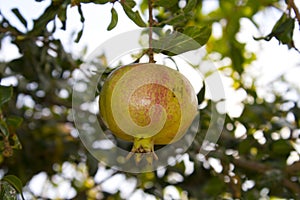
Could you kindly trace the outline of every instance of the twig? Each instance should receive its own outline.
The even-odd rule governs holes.
[[[294,0],[289,0],[288,3],[288,7],[292,8],[295,13],[295,15],[298,21],[299,27],[300,25],[300,13],[297,7],[294,2]]]
[[[153,37],[152,39],[153,30],[153,26],[154,22],[152,10],[153,8],[153,0],[148,0],[148,4],[149,16],[149,48],[148,53],[149,59],[149,63],[155,63],[154,56],[154,54],[152,44]]]

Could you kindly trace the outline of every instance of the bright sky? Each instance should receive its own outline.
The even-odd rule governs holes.
[[[277,40],[273,39],[269,42],[262,41],[258,42],[253,40],[253,36],[260,36],[269,33],[271,30],[275,19],[280,18],[280,13],[274,9],[256,16],[256,21],[263,26],[260,34],[256,29],[248,20],[241,20],[242,25],[241,32],[238,36],[239,40],[247,43],[247,48],[252,51],[257,52],[258,59],[247,70],[251,74],[258,78],[258,84],[263,88],[279,76],[285,74],[295,85],[300,85],[300,79],[296,76],[300,73],[299,68],[296,67],[299,62],[299,53],[293,50],[288,51],[286,46],[278,45]],[[83,35],[79,43],[74,43],[77,33],[82,26],[76,6],[68,10],[67,15],[67,31],[59,30],[56,32],[55,36],[61,39],[65,46],[76,55],[82,54],[82,48],[87,47],[87,55],[108,39],[119,34],[130,30],[134,30],[138,28],[125,14],[119,3],[115,3],[115,7],[119,15],[119,22],[115,29],[111,31],[105,31],[110,21],[110,9],[113,4],[107,4],[100,6],[96,6],[93,4],[82,6],[83,11],[85,18],[85,26]],[[32,19],[36,18],[44,11],[45,7],[49,5],[49,0],[38,3],[33,0],[21,1],[23,0],[9,0],[11,1],[0,0],[0,5],[1,11],[6,17],[10,19],[12,23],[19,27],[23,27],[10,10],[12,8],[17,7],[23,15],[29,22],[28,26],[30,30],[33,25]],[[7,39],[0,51],[0,60],[10,60],[18,54],[16,46],[11,45]],[[205,1],[206,13],[218,6],[216,1]],[[294,36],[296,45],[300,43],[300,32],[296,30]],[[236,99],[232,97],[237,95],[228,95],[229,98],[227,102],[230,104],[236,104]],[[218,34],[217,26],[213,33]],[[192,78],[186,74],[193,82]],[[199,90],[199,86],[196,86],[197,90]],[[233,116],[238,115],[238,111]],[[296,3],[300,4],[297,0]]]
[[[280,13],[272,9],[271,11],[262,13],[256,16],[256,21],[260,24],[264,24],[260,34],[256,29],[248,20],[241,20],[242,26],[241,32],[238,36],[239,41],[247,42],[247,48],[252,51],[257,52],[257,60],[247,70],[249,73],[258,78],[258,85],[262,88],[266,87],[281,75],[285,74],[289,81],[299,86],[300,82],[299,76],[300,72],[300,57],[299,53],[293,50],[287,50],[286,46],[280,45],[274,39],[269,42],[258,42],[253,40],[253,36],[259,36],[267,34],[271,31],[274,21],[280,17]],[[113,5],[109,4],[102,6],[95,6],[91,4],[83,7],[83,11],[85,18],[85,26],[83,35],[79,43],[73,43],[76,37],[75,33],[71,39],[70,35],[79,31],[82,26],[76,7],[68,9],[67,31],[58,30],[55,36],[61,38],[67,49],[78,55],[82,52],[82,50],[86,45],[89,54],[103,42],[112,37],[129,30],[133,30],[138,27],[132,22],[128,18],[124,13],[120,5],[116,2],[115,7],[119,15],[119,22],[116,28],[109,32],[106,29],[110,21],[110,9]],[[0,11],[15,25],[22,28],[21,24],[10,10],[15,7],[19,8],[21,13],[29,22],[28,26],[30,30],[33,25],[32,20],[39,16],[49,4],[49,0],[38,3],[33,0],[0,0]],[[242,110],[242,106],[240,103],[245,97],[244,91],[234,91],[230,87],[226,87],[227,99],[227,110],[232,110],[232,116],[239,116]],[[5,40],[0,53],[0,60],[10,60],[18,55],[17,48],[9,44],[9,40]],[[300,48],[300,31],[295,31],[294,35],[296,47]],[[215,1],[205,1],[207,12],[215,8]],[[43,182],[45,178],[43,174],[38,177],[35,177],[34,181]],[[225,84],[229,85],[231,81],[225,80]],[[300,1],[295,2],[300,8]],[[217,26],[214,33],[218,34]],[[136,194],[139,198],[142,194]],[[295,30],[299,30],[298,26]]]

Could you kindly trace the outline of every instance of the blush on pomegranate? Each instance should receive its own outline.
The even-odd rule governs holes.
[[[152,163],[152,157],[157,158],[154,149],[154,145],[166,145],[178,141],[186,132],[197,113],[197,98],[193,88],[189,81],[179,72],[163,65],[151,63],[133,64],[120,67],[113,71],[105,81],[102,89],[100,93],[99,104],[101,118],[107,127],[115,136],[127,141],[133,142],[133,146],[128,158],[135,154],[136,162],[139,162],[145,153],[152,156],[147,158]]]

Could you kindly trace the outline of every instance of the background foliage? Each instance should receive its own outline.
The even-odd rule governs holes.
[[[300,131],[300,100],[299,85],[293,85],[282,76],[266,89],[265,95],[259,94],[254,77],[247,74],[247,68],[256,58],[255,52],[251,52],[246,48],[246,44],[238,40],[242,19],[246,19],[259,29],[259,25],[255,20],[255,15],[273,8],[282,15],[279,19],[274,19],[272,31],[256,36],[252,40],[276,40],[294,51],[298,51],[292,34],[299,34],[300,14],[293,0],[238,0],[214,1],[218,3],[217,9],[207,13],[203,7],[205,0],[153,0],[155,27],[163,27],[170,26],[175,30],[182,32],[197,40],[200,45],[206,44],[205,48],[207,53],[206,58],[225,64],[219,67],[219,71],[232,80],[232,89],[245,93],[242,115],[235,117],[226,114],[226,123],[217,145],[208,155],[203,156],[200,152],[202,137],[209,125],[211,108],[219,103],[207,98],[203,89],[198,95],[201,106],[201,131],[188,151],[178,163],[161,171],[135,175],[112,170],[98,163],[83,147],[77,135],[73,122],[71,110],[73,74],[82,62],[81,58],[76,57],[66,50],[59,38],[53,36],[57,29],[66,29],[67,12],[70,7],[77,7],[82,23],[82,30],[78,32],[75,42],[79,41],[84,30],[85,17],[81,7],[87,4],[95,6],[111,4],[111,21],[106,29],[111,30],[118,25],[118,13],[114,8],[114,4],[120,4],[128,17],[140,28],[148,25],[147,17],[148,1],[119,0],[53,0],[40,17],[34,20],[33,28],[29,28],[27,20],[22,16],[22,10],[14,9],[12,11],[27,31],[14,26],[4,13],[1,13],[0,40],[8,39],[19,49],[20,57],[0,63],[0,173],[3,178],[0,195],[5,199],[13,198],[14,193],[20,193],[23,184],[23,192],[26,199],[44,198],[61,199],[113,199],[128,198],[136,193],[148,194],[160,199],[178,198],[183,199],[244,199],[275,198],[300,199],[300,163],[299,159]],[[105,189],[105,185],[108,181],[121,179],[124,184],[134,185],[125,192],[124,185],[112,190]],[[41,192],[35,192],[32,185],[37,174],[45,178],[45,185]],[[221,36],[210,35],[214,24],[221,25]],[[12,77],[17,84],[9,86],[1,85],[1,81]],[[54,25],[50,29],[47,25],[56,19],[61,20],[61,27]],[[61,193],[57,192],[61,186],[69,188]],[[165,54],[169,52],[159,52]]]

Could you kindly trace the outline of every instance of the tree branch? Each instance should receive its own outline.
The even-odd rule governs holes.
[[[240,167],[246,169],[250,171],[254,171],[256,172],[263,173],[270,169],[271,169],[271,168],[263,164],[253,161],[248,160],[241,158],[239,159],[234,159],[232,160],[233,164],[237,166],[238,167]]]
[[[290,190],[295,194],[297,194],[299,197],[300,193],[300,186],[296,183],[293,182],[286,178],[284,178],[283,181],[283,185]]]
[[[154,22],[152,10],[153,8],[153,0],[148,0],[148,4],[149,16],[149,48],[148,53],[149,59],[149,63],[155,63],[154,56],[154,54],[152,44],[153,37],[152,39],[153,30],[153,26]]]
[[[259,163],[254,161],[250,161],[245,159],[239,158],[241,159],[234,159],[232,160],[233,164],[237,166],[238,167],[251,171],[260,173],[264,173],[269,170],[272,170],[272,168],[264,164]],[[296,183],[293,182],[287,178],[283,178],[283,186],[287,188],[295,194],[300,195],[300,186]],[[287,167],[285,171],[289,174],[297,171],[298,172],[299,172],[300,166],[300,161],[299,161],[290,166]]]
[[[287,172],[285,173],[291,174],[298,173],[300,170],[300,161],[299,161],[297,162],[296,162],[291,165],[286,167],[285,171]]]

